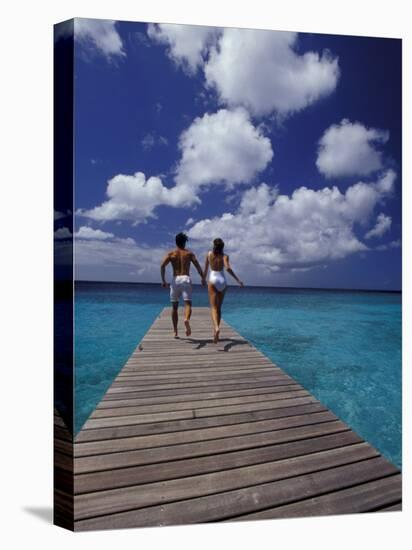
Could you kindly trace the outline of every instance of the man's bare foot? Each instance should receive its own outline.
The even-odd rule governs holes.
[[[190,325],[189,320],[185,320],[184,322],[186,330],[186,336],[190,336],[191,334],[191,329]]]
[[[213,341],[216,345],[218,343],[220,334],[220,329],[215,329],[214,332],[214,336]]]

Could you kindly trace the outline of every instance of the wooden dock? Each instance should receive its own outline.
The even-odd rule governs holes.
[[[274,518],[298,517],[401,509],[401,472],[302,387],[224,322],[219,345],[212,344],[209,309],[194,307],[191,337],[187,338],[182,331],[179,339],[172,339],[170,308],[165,308],[122,369],[96,409],[74,441],[74,530],[85,530]]]

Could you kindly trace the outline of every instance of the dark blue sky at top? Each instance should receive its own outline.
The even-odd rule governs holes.
[[[153,43],[146,37],[146,24],[118,22],[116,27],[122,39],[127,56],[108,62],[105,57],[84,52],[82,44],[76,44],[75,71],[75,208],[89,209],[103,203],[108,180],[117,174],[145,173],[146,177],[161,175],[163,183],[170,187],[174,184],[174,170],[179,159],[178,140],[181,133],[199,116],[217,111],[219,107],[214,91],[205,91],[202,71],[190,77],[172,63],[165,53],[165,47]],[[339,58],[340,78],[335,92],[280,122],[273,119],[264,134],[271,139],[274,156],[266,169],[258,174],[255,184],[279,185],[280,194],[289,194],[302,185],[315,189],[336,184],[342,192],[361,179],[367,181],[374,178],[344,178],[326,180],[315,165],[318,140],[329,126],[347,118],[352,122],[359,121],[365,126],[389,130],[390,138],[383,148],[386,165],[392,166],[397,173],[395,196],[386,201],[384,212],[392,217],[392,228],[383,243],[401,238],[401,40],[303,33],[299,35],[297,52],[329,50]],[[401,248],[357,254],[329,264],[329,268],[305,273],[301,281],[302,286],[397,289],[401,288]],[[174,234],[183,228],[187,218],[209,218],[236,209],[240,195],[239,191],[233,191],[233,201],[227,202],[228,191],[215,186],[201,195],[202,203],[196,209],[161,207],[156,208],[157,218],[134,227],[129,221],[97,223],[91,221],[90,226],[114,233],[118,237],[132,237],[140,244],[172,246]],[[159,144],[146,151],[141,142],[148,133],[168,139],[168,145]],[[84,218],[76,218],[77,228],[89,222]],[[252,118],[254,125],[268,120]]]

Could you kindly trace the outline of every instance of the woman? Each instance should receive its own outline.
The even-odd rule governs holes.
[[[208,290],[211,309],[211,313],[214,330],[213,340],[216,344],[219,340],[221,316],[221,309],[227,286],[224,269],[237,281],[240,286],[243,286],[243,282],[238,278],[231,268],[229,261],[229,257],[223,253],[224,243],[222,239],[216,238],[213,242],[213,251],[209,251],[206,257],[204,272],[205,279],[210,265],[210,274],[208,282]]]

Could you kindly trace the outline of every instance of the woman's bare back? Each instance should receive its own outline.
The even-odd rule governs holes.
[[[223,271],[225,266],[225,255],[223,254],[214,254],[213,252],[209,252],[209,262],[211,270],[216,271]]]

